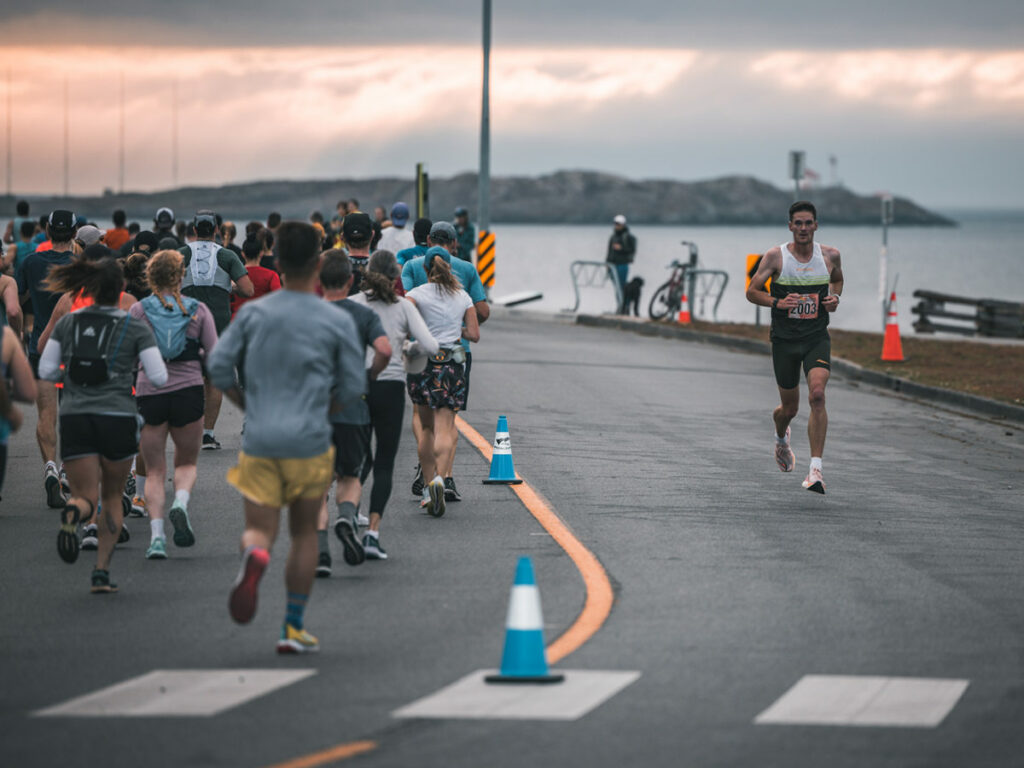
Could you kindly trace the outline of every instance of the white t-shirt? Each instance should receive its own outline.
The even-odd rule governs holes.
[[[404,298],[399,298],[398,302],[391,304],[369,299],[366,293],[360,292],[351,297],[353,302],[367,306],[376,312],[384,328],[392,348],[392,357],[387,367],[378,376],[378,381],[406,381],[406,373],[403,366],[402,345],[406,338],[413,337],[429,355],[438,352],[438,344],[429,331],[424,320],[412,303]],[[370,368],[374,356],[372,350],[367,350],[366,367]]]
[[[414,301],[428,328],[441,347],[449,348],[459,343],[462,335],[463,320],[467,309],[474,305],[467,292],[461,289],[454,293],[446,293],[435,282],[413,288],[405,294]]]
[[[397,255],[398,252],[407,248],[412,248],[415,244],[413,232],[409,229],[396,227],[392,226],[384,229],[377,246],[377,250],[388,250]]]

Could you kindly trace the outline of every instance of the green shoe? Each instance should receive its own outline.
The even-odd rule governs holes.
[[[116,593],[118,590],[117,585],[110,581],[108,570],[94,569],[91,578],[91,592],[95,594],[99,594]]]
[[[170,521],[174,529],[173,541],[177,547],[189,547],[195,544],[195,538],[186,509],[175,501],[170,509],[168,515]]]
[[[145,555],[146,559],[165,559],[167,558],[165,537],[158,537],[153,539]]]

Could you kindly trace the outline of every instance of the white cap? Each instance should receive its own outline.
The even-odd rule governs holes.
[[[624,225],[626,224],[626,216],[619,214],[614,217],[613,221],[615,224]]]
[[[77,229],[76,238],[86,246],[92,245],[100,241],[106,232],[92,225],[85,225]]]

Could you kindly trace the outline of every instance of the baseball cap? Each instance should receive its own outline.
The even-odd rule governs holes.
[[[358,211],[347,214],[343,221],[342,230],[343,238],[346,242],[350,241],[359,242],[365,241],[370,239],[372,235],[372,223],[368,214]]]
[[[457,217],[464,216],[468,216],[468,210],[462,206],[457,206],[454,211],[454,216]]]
[[[414,224],[413,230],[414,242],[418,245],[425,245],[427,236],[429,235],[432,225],[432,221],[428,218],[418,218]]]
[[[424,255],[423,267],[426,272],[429,273],[432,260],[435,256],[439,256],[450,265],[452,258],[450,252],[445,248],[441,246],[431,246]]]
[[[392,222],[395,226],[404,227],[409,218],[409,209],[406,203],[402,202],[396,202],[391,209],[391,218]]]
[[[626,225],[626,216],[619,214],[614,217],[613,223],[621,225]]]
[[[66,210],[59,209],[51,212],[47,220],[48,226],[54,233],[62,235],[72,234],[76,226],[76,218],[73,212]]]
[[[98,243],[105,234],[105,232],[92,225],[86,225],[78,228],[76,235],[76,239],[82,243],[85,247]]]
[[[166,227],[173,226],[175,222],[175,217],[172,209],[165,207],[161,207],[157,211],[154,217],[154,223],[160,226]]]
[[[448,222],[441,221],[433,224],[429,234],[430,238],[438,242],[453,242],[457,240],[457,236],[454,226]]]

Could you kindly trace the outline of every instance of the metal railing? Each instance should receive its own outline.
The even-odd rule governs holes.
[[[976,335],[1007,338],[1024,338],[1024,304],[991,299],[975,299],[923,290],[915,290],[913,296],[921,300],[912,308],[912,313],[918,316],[913,325],[915,331],[919,333],[949,332],[971,336]],[[973,307],[974,311],[955,311],[946,306],[950,304]],[[933,318],[962,323],[954,325],[948,322],[934,323]]]
[[[606,284],[610,283],[614,291],[616,309],[622,306],[622,292],[614,266],[607,262],[578,260],[571,263],[570,270],[575,298],[574,306],[563,311],[576,312],[581,304],[580,288],[604,288]]]
[[[717,323],[717,312],[729,281],[729,274],[723,270],[697,269],[688,269],[686,275],[689,281],[690,293],[691,312],[694,317],[705,316],[705,303],[712,295],[717,287],[717,291],[712,309],[712,318]]]

